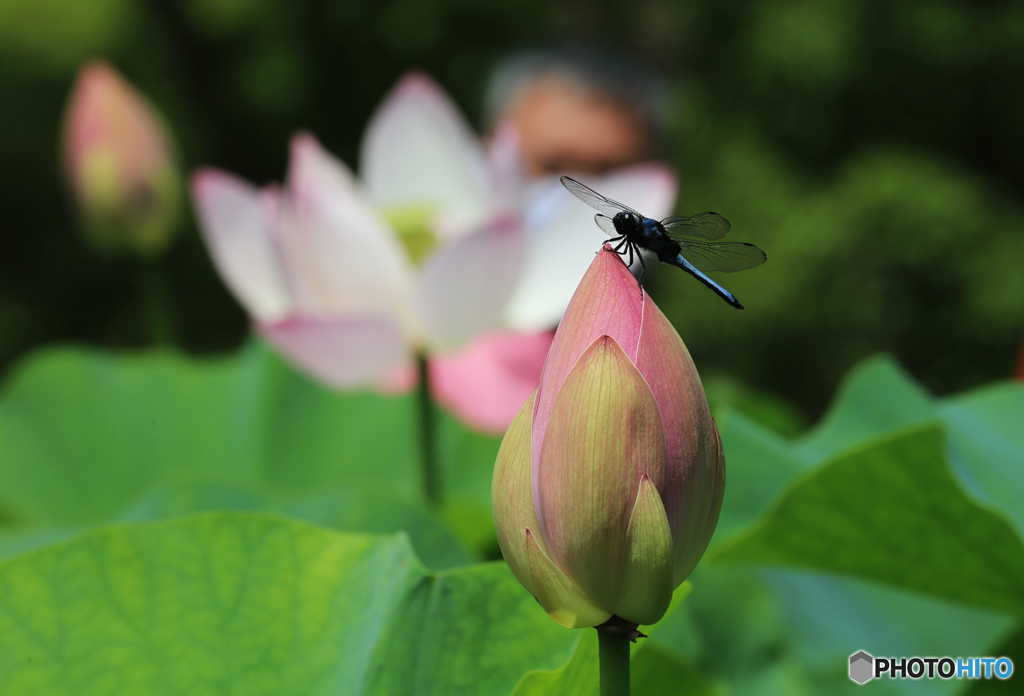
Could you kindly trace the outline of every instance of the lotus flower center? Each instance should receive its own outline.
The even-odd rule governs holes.
[[[438,241],[430,224],[435,215],[435,210],[432,206],[423,205],[389,209],[383,211],[385,219],[391,224],[404,248],[409,259],[416,266],[420,266],[436,247]]]

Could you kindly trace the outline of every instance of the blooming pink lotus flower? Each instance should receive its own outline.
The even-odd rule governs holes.
[[[514,574],[556,621],[573,629],[598,625],[615,616],[637,624],[652,624],[665,613],[674,590],[692,571],[708,544],[717,523],[724,493],[725,463],[720,440],[698,374],[680,337],[616,255],[606,247],[594,260],[571,301],[547,357],[539,387],[522,408],[506,434],[496,462],[492,487],[494,519],[503,554]]]
[[[372,117],[361,148],[362,182],[306,133],[293,139],[286,185],[259,189],[229,174],[206,168],[194,176],[191,189],[200,224],[215,262],[230,288],[254,318],[257,330],[294,364],[320,381],[339,389],[373,384],[390,390],[409,388],[416,380],[412,356],[419,351],[430,357],[431,384],[436,398],[474,428],[501,433],[536,385],[553,327],[568,299],[544,321],[520,322],[511,329],[506,315],[510,296],[535,291],[523,288],[523,267],[535,254],[527,248],[536,235],[525,228],[523,183],[517,165],[515,135],[503,130],[486,150],[447,96],[427,77],[416,73],[403,78]],[[600,231],[583,215],[590,228],[588,258],[600,240]],[[556,280],[535,277],[538,286],[557,284]]]
[[[181,175],[175,163],[169,137],[152,105],[104,61],[94,61],[83,66],[78,75],[65,117],[63,140],[63,150],[65,171],[90,241],[102,250],[111,252],[128,251],[151,256],[163,250],[172,236],[181,206]]]

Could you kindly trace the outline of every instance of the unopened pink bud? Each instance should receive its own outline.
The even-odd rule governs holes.
[[[724,492],[725,460],[698,374],[680,337],[616,254],[606,247],[598,254],[573,297],[552,344],[538,388],[509,429],[497,459],[492,487],[495,522],[503,554],[513,572],[558,622],[571,627],[595,626],[615,616],[637,624],[652,624],[666,612],[673,590],[689,575],[706,548],[716,525]]]
[[[64,167],[88,238],[98,249],[113,253],[129,251],[146,256],[156,255],[165,248],[173,234],[182,203],[182,183],[167,133],[153,107],[106,62],[94,61],[83,66],[78,75],[66,114],[63,138]]]

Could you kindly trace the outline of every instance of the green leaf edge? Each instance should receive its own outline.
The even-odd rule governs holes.
[[[841,450],[795,477],[776,497],[757,521],[718,544],[708,552],[703,560],[707,563],[748,563],[752,565],[777,565],[840,575],[854,575],[803,563],[766,563],[744,559],[739,549],[765,530],[779,510],[800,487],[822,475],[834,464],[889,442],[928,431],[937,431],[946,444],[943,470],[951,482],[967,502],[981,514],[991,517],[992,521],[1003,526],[1020,541],[1022,554],[1024,554],[1024,540],[1019,535],[1015,524],[999,509],[982,500],[963,485],[963,481],[952,463],[949,449],[948,426],[941,418],[931,418],[887,431],[877,436],[850,446]],[[1012,611],[1020,616],[1024,616],[1024,603],[1017,603],[1014,608],[974,602],[960,598],[955,598],[881,580],[871,575],[856,575],[866,580],[902,589],[956,601],[991,610]]]

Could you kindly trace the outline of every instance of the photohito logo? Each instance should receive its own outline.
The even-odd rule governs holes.
[[[903,657],[899,658],[875,657],[863,651],[858,651],[849,657],[849,678],[858,684],[862,685],[874,678],[879,678],[884,675],[891,679],[919,679],[923,678],[960,679],[986,679],[997,678],[1003,680],[1012,677],[1014,666],[1012,660],[1006,657],[972,657],[968,658],[936,657]]]

